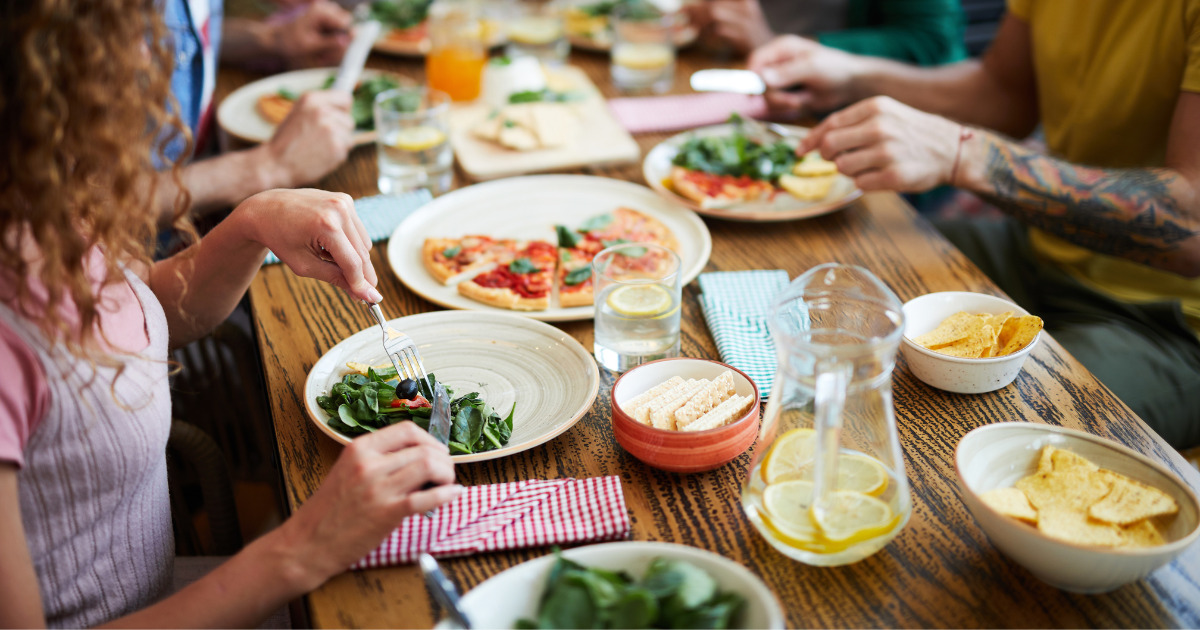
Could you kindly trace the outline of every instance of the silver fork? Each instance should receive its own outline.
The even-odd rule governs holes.
[[[380,306],[376,303],[368,305],[372,315],[379,325],[383,333],[383,346],[393,366],[400,377],[416,380],[423,384],[426,391],[432,396],[433,391],[415,343],[409,336],[386,325]]]

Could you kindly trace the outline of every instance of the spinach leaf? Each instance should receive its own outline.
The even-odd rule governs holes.
[[[589,265],[573,270],[566,275],[563,280],[564,284],[574,286],[584,282],[592,277],[592,271]]]
[[[582,233],[585,233],[605,228],[613,222],[614,217],[610,212],[592,217],[582,224],[578,231]]]
[[[460,245],[454,245],[444,249],[442,252],[443,256],[448,259],[452,259],[460,253],[462,249]]]
[[[614,628],[649,628],[659,614],[659,606],[655,597],[647,590],[635,586],[625,591],[606,613],[607,626]]]
[[[555,228],[559,247],[568,248],[572,248],[577,247],[581,239],[579,235],[563,225],[556,225]]]
[[[449,450],[451,455],[471,454],[472,452],[467,446],[457,441],[451,440],[448,444]]]
[[[673,164],[690,169],[718,175],[737,177],[749,177],[754,179],[774,182],[780,176],[789,172],[797,160],[793,147],[782,141],[765,145],[748,138],[742,130],[738,119],[732,119],[735,124],[734,132],[728,136],[689,137],[680,147],[672,160]]]
[[[492,64],[501,67],[511,65],[511,58],[502,55],[494,58],[489,62]]]
[[[528,257],[522,257],[512,261],[509,265],[509,270],[514,273],[521,274],[533,273],[539,271],[539,269]]]
[[[560,628],[567,629],[590,628],[599,628],[596,608],[586,587],[565,579],[560,581],[553,587],[553,591],[542,606],[538,616],[538,627],[543,628]]]

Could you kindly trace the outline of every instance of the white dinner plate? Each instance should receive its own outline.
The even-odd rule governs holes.
[[[824,199],[813,201],[800,200],[781,190],[772,200],[739,204],[728,208],[714,208],[704,209],[694,202],[673,192],[663,182],[669,178],[673,160],[679,149],[689,138],[696,137],[729,136],[734,132],[733,125],[727,123],[699,128],[678,134],[658,144],[648,152],[643,162],[643,175],[648,184],[665,199],[685,206],[700,214],[725,219],[753,222],[774,222],[808,218],[830,213],[845,207],[863,195],[862,191],[855,186],[852,179],[839,173],[832,189]],[[798,137],[802,137],[808,130],[802,127],[788,126]]]
[[[217,111],[217,120],[220,127],[232,136],[246,142],[259,143],[269,140],[277,127],[258,114],[257,101],[264,95],[276,93],[285,88],[298,93],[321,89],[329,77],[336,76],[338,68],[315,68],[289,72],[271,76],[246,85],[229,94],[220,104]],[[354,138],[355,145],[373,142],[376,134],[373,130],[356,132]],[[365,69],[362,78],[369,78],[383,74],[379,70]],[[394,75],[398,80],[405,81],[404,77]]]
[[[642,577],[651,562],[660,557],[688,562],[705,571],[714,578],[721,590],[739,594],[747,601],[742,612],[739,627],[781,629],[785,627],[785,618],[776,597],[764,582],[744,567],[729,559],[705,550],[673,543],[628,541],[593,545],[569,549],[563,552],[564,557],[588,567],[627,572],[636,579]],[[547,575],[555,560],[553,553],[509,568],[479,584],[461,598],[460,605],[475,627],[498,628],[513,628],[518,619],[536,619]],[[454,628],[444,619],[435,628]]]
[[[501,449],[475,454],[454,456],[455,462],[472,462],[502,457],[545,443],[573,426],[592,406],[599,388],[599,371],[591,354],[571,336],[552,326],[511,314],[438,311],[389,320],[389,325],[414,339],[426,370],[453,390],[456,397],[475,391],[503,417],[515,402],[513,430],[509,443]],[[310,418],[323,433],[346,445],[352,439],[328,427],[326,412],[316,404],[316,396],[327,394],[350,370],[345,366],[348,360],[381,366],[388,363],[377,325],[354,334],[327,351],[309,371],[304,390],[305,406]]]
[[[577,175],[541,175],[510,178],[477,184],[456,190],[434,200],[405,219],[390,237],[387,247],[387,257],[392,270],[409,289],[430,301],[449,308],[505,313],[514,312],[484,304],[460,295],[456,287],[443,285],[428,273],[421,259],[423,241],[430,237],[456,238],[470,234],[483,234],[499,238],[543,239],[556,243],[555,223],[574,227],[594,216],[612,211],[622,206],[642,212],[664,223],[673,233],[679,243],[683,284],[692,281],[705,266],[711,253],[711,235],[701,219],[689,210],[667,202],[644,186],[609,178]],[[524,316],[545,321],[566,321],[593,318],[593,306],[565,308],[553,306],[545,311],[521,312]]]

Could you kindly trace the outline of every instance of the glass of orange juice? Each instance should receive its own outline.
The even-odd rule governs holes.
[[[436,0],[430,8],[428,25],[431,47],[426,59],[426,73],[429,86],[433,89],[446,93],[453,101],[471,101],[479,96],[483,69],[487,60],[487,51],[484,39],[485,31],[480,8],[473,0]]]

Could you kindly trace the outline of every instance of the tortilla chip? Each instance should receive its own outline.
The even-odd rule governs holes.
[[[1053,462],[1052,457],[1054,452],[1059,450],[1052,446],[1048,445],[1043,448],[1039,457],[1037,473],[1048,473],[1053,472]]]
[[[1149,547],[1166,544],[1165,538],[1152,521],[1145,519],[1120,528],[1122,540],[1121,547]]]
[[[1089,506],[1088,511],[1089,516],[1095,519],[1120,525],[1129,525],[1151,517],[1178,513],[1179,506],[1173,498],[1160,490],[1132,480],[1116,473],[1105,470],[1100,472],[1110,480],[1111,486],[1110,492],[1097,502]]]
[[[1038,519],[1038,514],[1028,500],[1023,491],[1009,486],[1008,488],[998,488],[981,494],[980,499],[990,508],[1003,515],[1036,524]]]
[[[928,349],[934,350],[967,338],[978,328],[978,320],[972,315],[964,311],[960,311],[943,320],[935,329],[913,339],[914,342]]]
[[[1032,316],[1011,317],[1004,323],[997,340],[1000,346],[997,356],[1003,356],[1017,352],[1031,343],[1044,326],[1040,317]]]
[[[967,358],[980,358],[996,341],[996,332],[990,324],[984,324],[972,332],[970,336],[966,338],[934,350],[939,353],[951,356]]]
[[[1051,453],[1050,458],[1055,472],[1068,472],[1077,470],[1092,473],[1101,471],[1099,467],[1085,458],[1073,452],[1060,449],[1054,449]],[[1111,483],[1111,479],[1105,479],[1105,483]]]
[[[1052,538],[1075,544],[1110,548],[1119,546],[1123,543],[1122,529],[1118,526],[1090,519],[1084,512],[1072,509],[1054,508],[1050,509],[1039,509],[1038,530]]]
[[[1023,478],[1016,483],[1016,487],[1023,491],[1031,503],[1040,513],[1047,509],[1073,509],[1085,516],[1089,506],[1103,497],[1109,492],[1111,485],[1102,477],[1082,469],[1077,468],[1064,471],[1056,470],[1050,473],[1039,473]]]

